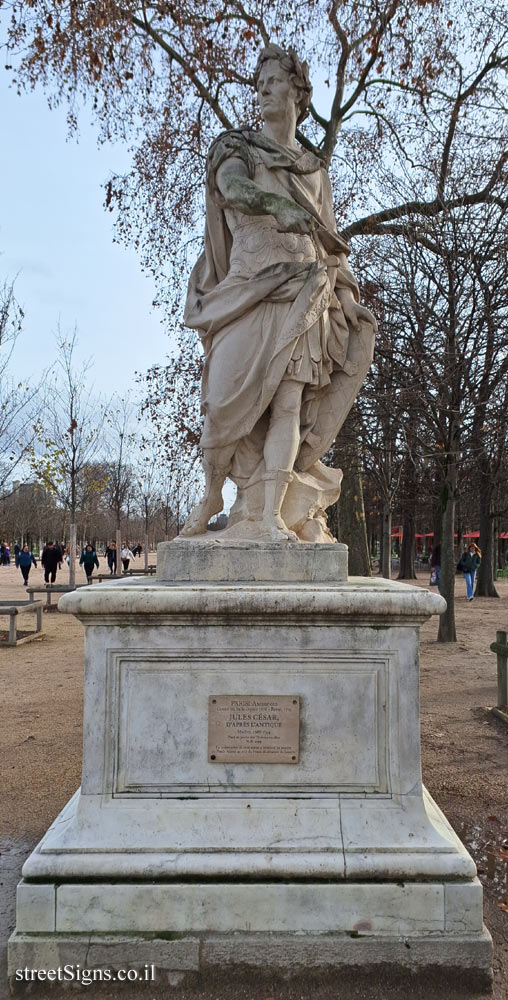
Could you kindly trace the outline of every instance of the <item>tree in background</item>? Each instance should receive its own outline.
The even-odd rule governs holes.
[[[75,585],[76,515],[103,487],[102,469],[99,469],[99,479],[95,479],[93,474],[98,458],[102,456],[104,427],[106,408],[95,394],[91,377],[91,361],[86,362],[80,367],[76,368],[75,355],[77,344],[77,330],[67,340],[60,330],[56,337],[57,359],[47,389],[41,435],[32,453],[31,465],[40,482],[57,497],[69,516],[69,542],[70,546],[69,585]]]
[[[399,252],[400,241],[384,247],[383,257],[390,264],[383,277],[385,312],[400,330],[393,359],[398,400],[404,411],[406,468],[409,455],[420,455],[432,460],[438,472],[441,509],[441,591],[449,606],[440,620],[440,641],[455,641],[454,592],[456,561],[454,535],[457,522],[456,511],[462,480],[469,480],[473,467],[476,471],[475,486],[481,509],[488,508],[486,533],[491,531],[496,478],[506,449],[507,422],[505,406],[508,369],[508,330],[503,273],[506,264],[508,232],[508,211],[502,201],[491,206],[484,205],[440,215],[426,222],[424,237],[404,238],[404,253]],[[492,557],[487,554],[485,573],[492,573]],[[366,435],[373,422],[370,414]]]
[[[135,502],[136,492],[136,484],[134,466],[139,449],[133,428],[134,422],[134,406],[129,393],[124,399],[114,398],[109,408],[107,419],[107,447],[108,453],[106,491],[107,501],[114,514],[117,551],[121,551],[123,541],[129,541],[129,514]],[[122,540],[122,516],[126,516],[125,532],[127,536]],[[117,574],[121,574],[121,563],[118,559]]]
[[[508,509],[506,468],[504,462],[508,447],[508,304],[506,293],[508,282],[508,215],[495,206],[487,213],[486,209],[482,212],[478,235],[470,254],[470,265],[474,274],[475,291],[477,298],[477,316],[475,326],[475,338],[470,354],[470,363],[465,372],[466,391],[471,414],[468,424],[472,486],[479,499],[478,514],[482,560],[477,576],[476,596],[499,597],[494,581],[497,556],[495,542],[495,520]],[[504,502],[499,502],[500,486]]]
[[[200,463],[191,461],[174,446],[172,436],[166,428],[165,433],[154,432],[140,437],[136,465],[134,470],[138,486],[138,494],[145,524],[145,536],[148,536],[149,524],[158,520],[163,527],[164,538],[178,533],[190,510],[195,503],[202,484],[202,475]]]
[[[14,475],[18,473],[29,456],[38,431],[41,414],[44,410],[43,398],[47,372],[35,383],[30,384],[26,381],[24,372],[14,373],[14,364],[13,353],[18,338],[22,332],[23,311],[15,297],[13,283],[5,282],[0,289],[0,490],[4,495],[10,491]]]
[[[347,473],[342,480],[340,497],[329,513],[330,527],[338,539],[348,545],[348,569],[352,576],[371,576],[371,564],[365,525],[365,512],[361,471],[362,465],[359,436],[359,417],[356,405],[350,412],[342,428],[340,436],[336,439],[328,457],[334,467],[339,467]]]
[[[179,248],[188,249],[189,232],[202,216],[204,161],[210,142],[219,131],[257,120],[251,76],[260,47],[271,41],[305,50],[312,76],[326,94],[310,107],[310,118],[297,135],[300,142],[332,167],[339,217],[358,215],[344,230],[351,236],[361,233],[394,234],[394,226],[406,228],[415,216],[426,217],[491,198],[506,164],[506,68],[508,64],[507,15],[495,0],[470,0],[466,16],[457,0],[367,0],[363,5],[331,0],[312,0],[296,7],[286,1],[228,0],[134,0],[63,4],[58,0],[10,0],[5,44],[18,89],[45,86],[52,102],[68,103],[70,125],[76,127],[79,105],[91,100],[101,139],[129,142],[133,158],[131,173],[112,179],[108,184],[107,205],[117,205],[120,234],[136,243],[147,265],[165,266]],[[388,198],[382,182],[391,162],[403,177],[423,143],[431,143],[433,159],[442,163],[438,185],[430,199]],[[470,158],[490,150],[488,177],[467,172],[457,193],[447,189],[447,167],[456,146],[466,146]]]

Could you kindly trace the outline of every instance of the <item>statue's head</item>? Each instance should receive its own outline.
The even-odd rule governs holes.
[[[275,44],[271,44],[261,51],[253,76],[255,86],[259,94],[260,84],[260,76],[262,81],[268,68],[268,64],[273,64],[287,75],[293,90],[296,107],[296,124],[298,125],[307,117],[312,95],[312,88],[309,78],[309,71],[307,62],[301,62],[295,50],[290,48],[286,51]]]

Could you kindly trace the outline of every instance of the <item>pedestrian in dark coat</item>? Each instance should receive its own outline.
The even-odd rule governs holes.
[[[24,586],[28,588],[28,579],[32,564],[37,568],[37,563],[33,554],[29,549],[28,545],[26,543],[17,556],[17,565],[20,567],[24,582]]]
[[[115,541],[111,541],[107,547],[105,553],[107,559],[108,567],[110,571],[110,575],[116,575],[117,569],[117,563],[118,555]]]
[[[80,563],[83,567],[87,577],[87,583],[91,585],[92,581],[94,566],[99,567],[99,563],[96,552],[90,544],[87,544],[81,555]]]
[[[474,597],[474,589],[476,572],[481,562],[481,550],[472,542],[468,545],[468,549],[463,552],[459,562],[458,567],[463,573],[466,584],[466,593],[468,601],[472,601]]]
[[[44,568],[44,578],[46,586],[54,585],[56,578],[57,567],[60,568],[62,564],[62,558],[60,549],[56,547],[54,542],[47,542],[41,557],[41,563]]]

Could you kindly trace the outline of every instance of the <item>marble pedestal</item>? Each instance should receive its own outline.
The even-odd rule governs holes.
[[[469,968],[489,974],[492,942],[482,922],[482,894],[474,863],[421,783],[418,693],[418,628],[422,622],[445,607],[442,598],[417,588],[379,579],[347,579],[347,551],[341,545],[221,545],[212,541],[160,545],[158,579],[121,581],[81,589],[60,599],[60,610],[73,613],[85,624],[85,688],[82,786],[26,862],[18,889],[17,924],[10,943],[9,969],[63,965],[70,961],[117,968],[150,962],[174,974],[234,964],[287,969],[382,963]],[[289,695],[300,700],[299,758],[296,763],[213,763],[208,756],[208,699],[214,695]]]

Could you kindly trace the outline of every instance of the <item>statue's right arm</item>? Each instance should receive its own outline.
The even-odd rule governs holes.
[[[291,199],[264,190],[249,178],[247,166],[240,158],[230,157],[217,168],[216,184],[227,206],[238,210],[245,214],[254,216],[271,215],[275,218],[281,231],[308,234],[317,228],[318,222],[296,202]]]

